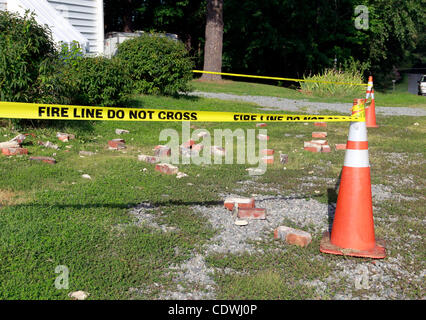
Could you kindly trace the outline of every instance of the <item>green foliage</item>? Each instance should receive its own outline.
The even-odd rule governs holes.
[[[57,54],[55,48],[49,29],[42,26],[38,25],[33,16],[27,12],[24,18],[20,18],[17,14],[4,11],[0,11],[0,100],[9,101],[25,102],[30,101],[37,101],[45,98],[50,101],[57,97],[56,93],[64,89],[58,82],[55,91],[52,96],[50,89],[55,80],[56,64],[52,63],[55,59]]]
[[[129,83],[130,79],[125,67],[121,61],[115,58],[109,59],[102,57],[79,57],[76,59],[70,59],[64,70],[64,81],[67,81],[72,88],[75,94],[74,99],[76,104],[84,105],[117,106],[124,103],[131,90]]]
[[[319,97],[326,97],[330,96],[335,97],[361,97],[364,87],[357,85],[348,85],[338,84],[336,83],[357,84],[364,84],[363,77],[365,70],[369,68],[369,64],[356,61],[351,57],[349,60],[345,61],[342,69],[336,70],[338,69],[327,68],[321,73],[303,77],[309,82],[301,82],[300,84],[301,88],[305,93],[312,94]],[[322,81],[320,82],[310,82],[312,81]],[[331,82],[329,83],[323,83],[325,82]]]
[[[180,91],[189,91],[189,82],[192,78],[193,63],[182,42],[172,40],[166,37],[151,34],[128,40],[119,45],[117,57],[126,65],[133,81],[134,87],[138,93],[175,95]]]

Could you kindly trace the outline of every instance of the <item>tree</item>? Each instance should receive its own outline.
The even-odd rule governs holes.
[[[207,15],[205,31],[204,63],[203,71],[208,71],[221,72],[222,66],[223,33],[223,0],[208,0],[207,5]],[[222,76],[218,75],[208,74],[203,74],[201,79],[206,80],[220,80]]]

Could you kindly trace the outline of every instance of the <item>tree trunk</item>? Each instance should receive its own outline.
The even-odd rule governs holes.
[[[131,32],[133,31],[132,24],[133,13],[133,9],[134,3],[133,5],[132,0],[127,0],[125,6],[123,16],[122,15],[123,21],[123,31],[126,32]]]
[[[205,32],[204,64],[203,71],[208,71],[221,72],[222,64],[223,33],[223,0],[208,0],[207,7],[207,18]],[[203,74],[201,78],[203,80],[220,80],[222,76],[211,74]]]

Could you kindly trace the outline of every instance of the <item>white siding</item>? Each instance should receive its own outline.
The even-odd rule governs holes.
[[[103,18],[103,1],[95,0],[48,0],[48,2],[70,22],[83,36],[89,40],[90,47],[88,52],[102,54],[103,52],[104,35]]]
[[[85,38],[89,41],[88,53],[95,54],[103,54],[104,48],[104,32],[103,9],[103,0],[47,0],[48,3],[63,17]],[[7,1],[14,1],[12,0],[0,0],[0,10],[5,9]],[[37,0],[31,0],[32,5],[37,6]]]

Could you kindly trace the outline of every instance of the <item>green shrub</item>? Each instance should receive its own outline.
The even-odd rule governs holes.
[[[0,11],[0,100],[4,101],[21,102],[34,102],[46,99],[49,102],[61,102],[56,100],[59,96],[63,97],[66,91],[63,85],[57,78],[57,73],[60,65],[56,63],[57,55],[57,51],[48,28],[38,25],[33,16],[27,12],[25,16],[22,18],[16,14],[5,11]]]
[[[143,35],[143,36],[128,40],[119,45],[118,50],[117,58],[124,62],[128,69],[133,82],[134,88],[139,93],[172,95],[177,94],[180,90],[184,92],[190,90],[189,83],[192,78],[193,63],[186,50],[182,42],[172,40],[164,36],[150,35]]]
[[[63,76],[64,80],[72,85],[75,93],[74,100],[76,104],[85,105],[116,106],[125,102],[127,96],[130,92],[130,79],[125,67],[117,58],[109,59],[102,57],[83,57],[80,59],[76,60],[71,64],[67,64]]]
[[[311,82],[301,82],[300,84],[302,91],[318,96],[325,97],[323,96],[347,97],[360,98],[365,91],[366,87],[357,85],[337,84],[335,83],[346,83],[363,84],[363,74],[368,67],[368,64],[363,64],[353,59],[350,59],[344,63],[343,68],[339,70],[331,69],[325,69],[323,73],[321,74],[309,76],[304,76],[304,80],[313,80],[329,82],[333,82],[334,83]]]

